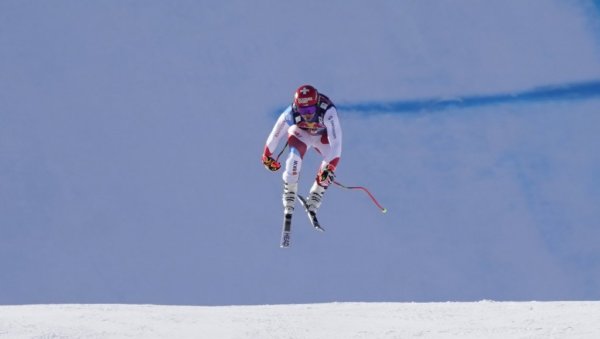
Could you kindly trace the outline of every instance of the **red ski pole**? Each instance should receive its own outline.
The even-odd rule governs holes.
[[[387,209],[380,205],[378,201],[375,198],[369,191],[367,188],[360,186],[346,186],[342,184],[337,181],[333,181],[333,183],[343,188],[348,189],[357,189],[362,190],[368,194],[368,195],[376,206],[380,209],[382,213],[386,213]]]
[[[382,213],[386,213],[387,209],[382,206],[370,192],[367,188],[360,186],[346,186],[342,184],[337,181],[333,181],[333,183],[343,188],[351,190],[356,189],[362,190],[367,193],[370,198],[376,206],[380,209]],[[279,158],[283,153],[290,143],[286,142],[276,159],[277,162]]]

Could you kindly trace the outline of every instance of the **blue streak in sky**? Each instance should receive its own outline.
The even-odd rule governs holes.
[[[485,95],[477,95],[451,98],[447,99],[437,98],[433,98],[417,100],[396,101],[384,102],[379,101],[350,104],[345,104],[335,105],[342,111],[355,111],[365,113],[417,113],[431,111],[437,111],[452,108],[467,108],[498,104],[515,103],[529,103],[547,101],[570,100],[579,100],[597,97],[600,97],[600,80],[586,82],[552,86],[545,86],[519,92]]]

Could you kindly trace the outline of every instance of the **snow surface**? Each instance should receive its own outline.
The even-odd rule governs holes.
[[[483,301],[459,303],[340,303],[250,306],[217,306],[213,307],[191,306],[121,305],[54,305],[0,306],[0,338],[149,338],[266,339],[271,338],[308,339],[395,338],[459,338],[463,339],[558,338],[597,339],[600,335],[600,302],[502,302]]]

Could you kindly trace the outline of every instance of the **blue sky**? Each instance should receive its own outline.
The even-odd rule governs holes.
[[[250,3],[234,0],[218,4],[198,1],[4,2],[0,4],[0,153],[0,266],[0,303],[145,303],[213,305],[351,301],[557,300],[600,298],[599,205],[600,199],[599,112],[600,47],[597,2],[578,1],[388,2],[306,1],[299,10],[296,3],[261,1]],[[337,179],[346,185],[367,185],[390,211],[382,215],[362,193],[331,188],[319,214],[327,233],[315,233],[301,214],[294,219],[293,247],[286,252],[279,248],[282,185],[280,175],[264,171],[259,158],[277,109],[289,103],[294,89],[301,83],[312,83],[339,104],[345,141]],[[301,181],[301,192],[307,192],[320,159],[309,152]]]

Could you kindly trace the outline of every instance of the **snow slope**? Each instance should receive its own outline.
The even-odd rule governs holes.
[[[56,305],[0,306],[0,338],[176,338],[263,339],[274,338],[306,339],[319,338],[325,339],[376,338],[459,338],[463,339],[556,338],[594,339],[600,337],[600,302],[502,302],[483,301],[464,303],[348,303],[247,306],[228,306],[210,307],[188,306],[124,305]]]

